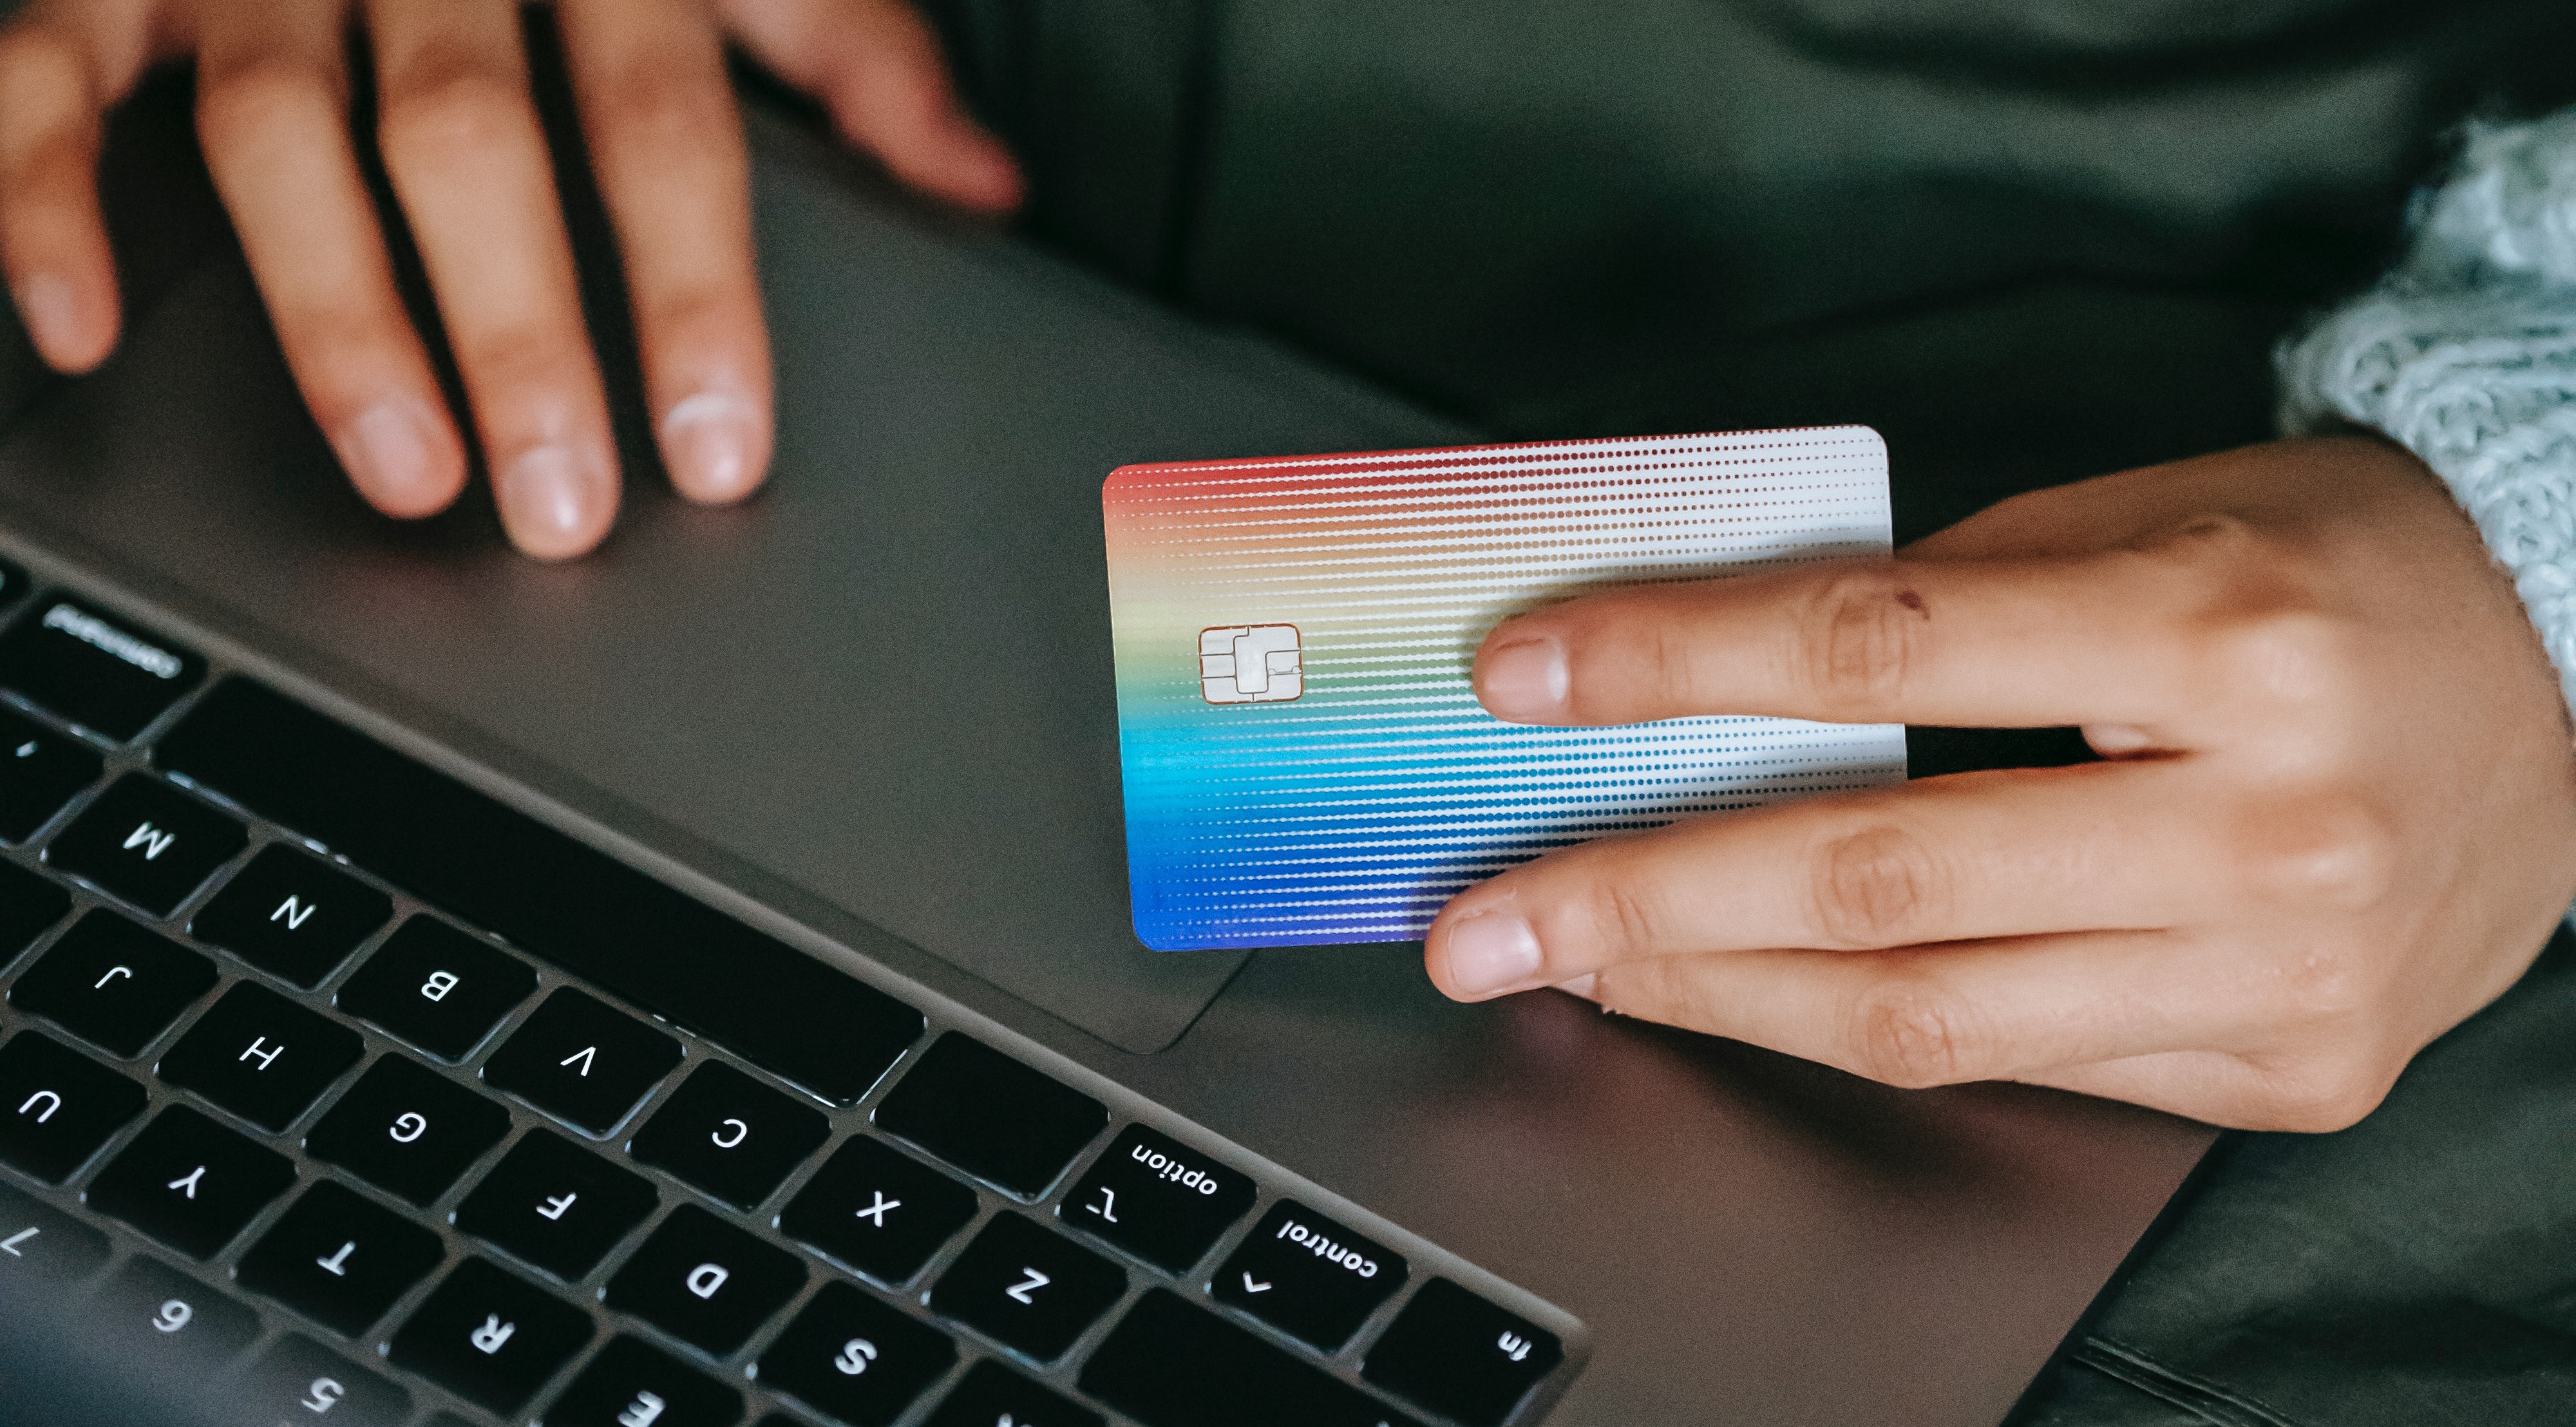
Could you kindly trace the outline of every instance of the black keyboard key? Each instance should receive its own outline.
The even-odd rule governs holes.
[[[1489,1303],[1448,1280],[1434,1278],[1401,1311],[1365,1360],[1362,1377],[1427,1409],[1479,1427],[1500,1427],[1532,1388],[1563,1360],[1562,1344],[1553,1335]]]
[[[633,1337],[621,1336],[602,1349],[542,1417],[546,1427],[725,1427],[734,1427],[743,1413],[743,1394]]]
[[[1066,1224],[1123,1249],[1173,1274],[1185,1272],[1250,1208],[1257,1194],[1252,1179],[1139,1124],[1125,1130],[1059,1205],[1058,1214]]]
[[[0,969],[61,918],[71,907],[70,895],[54,883],[13,863],[0,860]]]
[[[463,1060],[537,985],[536,973],[524,963],[431,917],[415,916],[400,926],[339,991],[335,1004],[436,1056],[450,1061]]]
[[[675,1091],[631,1142],[630,1151],[637,1159],[663,1168],[715,1198],[746,1209],[759,1203],[829,1135],[828,1121],[820,1111],[782,1095],[721,1061],[706,1061]]]
[[[120,1128],[143,1112],[147,1096],[138,1084],[36,1032],[26,1030],[0,1049],[0,1160],[46,1183],[59,1183],[77,1169]]]
[[[855,1269],[894,1285],[906,1281],[975,1214],[978,1200],[972,1190],[879,1141],[862,1136],[847,1141],[789,1203],[779,1222],[784,1232]]]
[[[681,1060],[679,1042],[572,988],[560,988],[547,998],[487,1062],[482,1073],[486,1081],[593,1134],[607,1134]]]
[[[79,740],[56,733],[13,711],[0,706],[0,842],[21,843],[34,834],[74,796],[98,777],[103,764],[96,752]]]
[[[43,1016],[119,1057],[134,1057],[219,978],[212,961],[111,911],[95,908],[78,920],[19,978],[8,994],[11,1005]]]
[[[320,983],[392,914],[390,898],[318,859],[282,844],[273,844],[256,855],[194,916],[189,931],[200,940],[230,950],[247,962],[306,990]]]
[[[293,1185],[295,1175],[291,1161],[183,1105],[164,1109],[100,1174],[86,1193],[90,1207],[125,1221],[164,1243],[201,1260],[223,1247],[254,1215]]]
[[[259,1333],[259,1319],[249,1308],[183,1274],[145,1257],[129,1260],[101,1289],[89,1306],[95,1317],[102,1360],[149,1372],[158,1367],[164,1374],[221,1367],[242,1353]]]
[[[456,1225],[566,1280],[578,1280],[658,1205],[658,1195],[648,1181],[547,1130],[537,1129],[520,1140],[457,1208]]]
[[[1078,1379],[1082,1390],[1146,1427],[1417,1427],[1410,1419],[1248,1331],[1160,1289],[1147,1293],[1089,1357]]]
[[[32,606],[0,640],[0,684],[65,718],[116,740],[129,740],[205,676],[204,660],[192,653],[69,600],[53,599]]]
[[[935,1285],[928,1300],[932,1310],[977,1328],[994,1339],[1042,1361],[1057,1357],[1125,1291],[1125,1274],[1109,1261],[1018,1215],[1005,1212],[988,1222]]]
[[[772,1246],[695,1205],[682,1204],[642,1243],[606,1286],[605,1300],[610,1307],[644,1318],[686,1342],[718,1356],[731,1352],[803,1287],[807,1273],[794,1255]]]
[[[323,1180],[307,1190],[245,1254],[236,1272],[243,1285],[288,1305],[336,1332],[354,1336],[370,1326],[407,1290],[436,1267],[444,1255],[439,1236],[339,1184]]]
[[[417,1205],[427,1205],[445,1192],[469,1166],[508,1132],[507,1111],[404,1057],[389,1054],[379,1059],[315,1125],[306,1140],[307,1151]]]
[[[105,1264],[110,1250],[105,1234],[5,1184],[0,1184],[0,1290],[16,1289],[29,1284],[65,1285],[87,1278]]]
[[[925,1020],[912,1007],[480,793],[256,684],[237,678],[223,681],[158,743],[160,762],[329,846],[374,873],[685,1029],[691,1030],[838,1104],[860,1099],[921,1033]]]
[[[953,1032],[942,1035],[874,1111],[874,1123],[944,1160],[1016,1194],[1032,1197],[1042,1192],[1107,1122],[1102,1104],[965,1035]]]
[[[0,603],[12,602],[26,594],[31,589],[31,583],[25,572],[11,562],[0,560]]]
[[[399,1427],[411,1412],[408,1394],[381,1376],[357,1367],[304,1336],[290,1334],[277,1342],[227,1393],[242,1407],[245,1420],[282,1424],[325,1422],[331,1427]]]
[[[591,1316],[525,1283],[484,1260],[472,1257],[458,1265],[391,1339],[389,1358],[396,1366],[419,1372],[455,1393],[500,1415],[512,1414],[594,1335]]]
[[[1103,1427],[1102,1417],[988,1359],[972,1368],[923,1427],[995,1427],[1006,1422],[1016,1427]]]
[[[1211,1293],[1221,1302],[1236,1306],[1328,1354],[1340,1348],[1367,1317],[1405,1282],[1408,1270],[1403,1258],[1289,1200],[1275,1203],[1216,1274]]]
[[[44,854],[49,865],[82,877],[155,916],[167,916],[248,842],[240,823],[162,782],[140,773],[122,776],[54,838]]]
[[[162,1057],[157,1074],[166,1082],[195,1091],[217,1105],[271,1131],[283,1130],[360,1058],[364,1043],[357,1033],[254,982],[236,982]]]
[[[817,1410],[854,1427],[887,1427],[955,1364],[957,1353],[948,1337],[845,1282],[826,1283],[759,1361],[762,1384],[792,1394]]]

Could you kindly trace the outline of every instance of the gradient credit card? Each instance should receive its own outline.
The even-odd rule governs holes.
[[[1457,890],[1558,846],[1795,795],[1898,781],[1905,773],[1904,729],[1749,717],[1695,717],[1608,729],[1507,725],[1482,711],[1468,684],[1474,649],[1497,621],[1548,602],[1620,584],[1689,580],[1831,558],[1888,554],[1891,539],[1885,444],[1867,427],[1836,427],[1122,467],[1105,481],[1104,498],[1134,924],[1141,941],[1159,951],[1416,940]]]

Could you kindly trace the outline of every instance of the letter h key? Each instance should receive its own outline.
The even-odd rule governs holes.
[[[194,1091],[223,1108],[272,1132],[284,1130],[359,1057],[363,1043],[358,1034],[254,982],[238,982],[164,1055],[159,1072],[164,1080]]]

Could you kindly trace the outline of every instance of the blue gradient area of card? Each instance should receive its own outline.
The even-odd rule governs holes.
[[[1139,939],[1161,951],[1414,940],[1456,890],[1550,849],[1691,815],[1903,778],[1903,729],[1749,717],[1691,718],[1612,728],[1544,728],[1500,723],[1479,708],[1467,681],[1474,648],[1499,619],[1549,601],[1620,584],[1694,579],[1889,549],[1885,450],[1874,432],[1851,427],[1122,468],[1104,486],[1133,913]]]

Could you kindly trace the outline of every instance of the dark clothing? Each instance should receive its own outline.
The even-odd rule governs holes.
[[[1889,437],[1898,469],[1898,539],[1924,534],[2018,489],[2262,439],[2271,432],[2270,346],[2305,313],[2365,283],[2394,253],[2406,199],[2463,115],[2531,115],[2576,99],[2576,7],[2559,0],[1020,0],[938,0],[974,96],[1033,168],[1032,229],[1101,268],[1210,316],[1259,326],[1502,436],[1542,437],[1868,421]]]
[[[975,101],[1032,166],[1032,230],[1111,274],[1211,317],[1254,325],[1502,436],[1557,437],[1862,421],[1891,440],[1900,541],[1927,533],[2017,490],[2263,439],[2272,433],[2271,347],[2306,314],[2365,284],[2396,254],[2409,190],[2433,173],[2463,118],[2532,116],[2576,101],[2576,4],[2543,0],[933,0]],[[2565,1421],[2576,1411],[2576,953],[2564,938],[2514,992],[2425,1053],[2376,1116],[2337,1136],[2233,1135],[2017,1414],[2030,1427],[2212,1423],[2241,1427]]]

